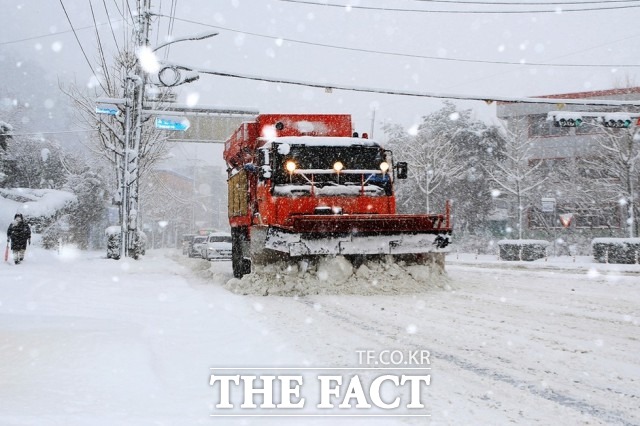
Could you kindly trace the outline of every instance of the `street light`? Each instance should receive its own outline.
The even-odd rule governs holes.
[[[185,41],[190,41],[201,40],[209,38],[215,36],[219,34],[219,32],[209,31],[198,34],[190,36],[185,36],[173,39],[159,45],[155,47],[152,51],[155,52],[160,49],[174,43]]]
[[[153,48],[146,46],[140,46],[137,50],[136,54],[138,61],[138,65],[151,76],[154,84],[160,83],[164,87],[172,87],[197,80],[199,76],[197,72],[183,66],[179,66],[171,64],[167,64],[157,58],[155,53],[160,49],[175,43],[186,41],[201,40],[209,38],[218,35],[218,32],[211,31],[189,36],[185,36],[170,40]]]

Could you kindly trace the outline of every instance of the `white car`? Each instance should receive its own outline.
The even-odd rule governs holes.
[[[189,249],[188,257],[201,257],[203,249],[207,242],[208,237],[204,236],[195,236],[192,241],[190,251]]]
[[[210,260],[226,260],[231,259],[232,247],[232,243],[231,234],[224,232],[215,232],[209,234],[207,241],[203,246],[201,253],[203,259]]]

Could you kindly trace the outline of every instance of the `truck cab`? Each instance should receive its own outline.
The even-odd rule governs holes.
[[[285,227],[291,226],[294,215],[377,214],[388,214],[395,213],[395,199],[393,195],[393,179],[391,153],[369,139],[326,137],[281,137],[267,141],[259,150],[258,177],[256,184],[256,199],[266,201],[257,204],[255,211],[264,222]]]

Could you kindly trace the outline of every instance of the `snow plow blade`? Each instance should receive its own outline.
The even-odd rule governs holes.
[[[267,230],[265,248],[288,254],[292,257],[323,255],[399,255],[447,252],[451,232],[446,215],[302,215],[292,218],[292,225],[286,229],[271,227]]]

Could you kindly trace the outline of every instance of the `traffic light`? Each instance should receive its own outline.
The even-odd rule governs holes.
[[[555,127],[576,127],[588,125],[595,125],[615,129],[624,129],[634,126],[634,120],[638,120],[635,125],[640,126],[640,113],[634,112],[628,112],[582,111],[548,111],[546,121],[552,121]]]
[[[583,124],[583,118],[581,113],[555,111],[548,114],[547,120],[553,120],[554,127],[577,127]]]
[[[608,119],[604,117],[603,122],[604,127],[617,128],[628,128],[631,126],[631,122],[632,122],[630,118],[619,119],[611,118]]]
[[[559,127],[577,127],[581,125],[583,121],[581,117],[573,117],[569,118],[561,117],[563,118],[555,119],[554,122],[554,126]]]

